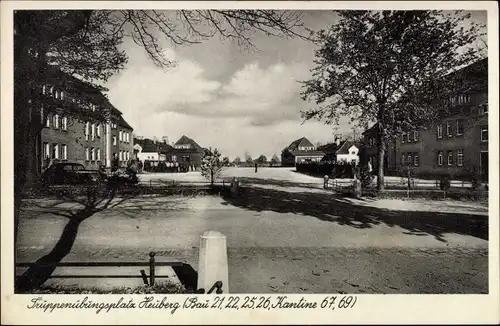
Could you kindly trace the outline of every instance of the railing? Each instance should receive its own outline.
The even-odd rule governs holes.
[[[16,263],[16,267],[23,268],[36,266],[55,267],[132,267],[149,266],[149,275],[147,275],[145,269],[140,269],[140,275],[108,274],[72,275],[51,275],[47,278],[71,279],[106,278],[124,279],[133,278],[141,278],[144,284],[150,286],[154,286],[157,278],[167,278],[170,276],[164,275],[156,275],[155,268],[165,266],[172,267],[178,278],[186,289],[191,289],[198,294],[211,294],[214,290],[218,294],[222,294],[222,287],[223,283],[220,281],[215,282],[213,286],[206,293],[204,289],[197,289],[196,283],[197,275],[188,263],[176,262],[157,262],[155,259],[155,252],[149,252],[149,262],[68,262],[46,263]],[[185,267],[189,270],[194,272],[190,280],[186,280],[186,277],[178,274],[177,270]]]
[[[440,182],[438,180],[434,180],[412,179],[410,183],[413,190],[433,190],[441,190]],[[353,179],[328,179],[328,188],[338,189],[351,187],[353,183]],[[405,178],[398,179],[394,179],[384,180],[384,184],[386,188],[401,189],[407,189],[408,185],[408,180]],[[454,181],[450,181],[450,188],[463,188],[467,189],[472,188],[472,183],[469,181],[460,181],[456,180]],[[372,184],[376,184],[375,180]]]
[[[155,262],[155,252],[149,252],[150,257],[149,262],[68,262],[46,263],[16,263],[16,267],[31,267],[35,266],[60,267],[132,267],[149,266],[149,277],[144,269],[140,270],[140,275],[109,274],[74,275],[50,275],[49,278],[71,279],[76,278],[142,278],[145,285],[153,286],[155,283],[155,278],[167,278],[167,275],[155,275],[155,267],[166,266],[174,267],[177,266],[181,267],[187,264],[180,262]]]

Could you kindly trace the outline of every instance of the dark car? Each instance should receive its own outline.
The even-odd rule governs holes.
[[[82,164],[76,163],[55,163],[48,168],[42,175],[41,179],[43,184],[47,186],[50,185],[77,184],[87,184],[98,183],[101,181],[101,177],[99,171],[95,170],[86,170]]]

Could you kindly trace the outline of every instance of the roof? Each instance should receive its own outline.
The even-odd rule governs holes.
[[[327,143],[329,144],[322,145],[318,147],[317,148],[317,149],[326,153],[336,153],[337,151],[340,147],[342,143],[341,143],[338,147],[336,143]]]
[[[300,147],[314,147],[314,146],[307,138],[303,137],[301,138],[296,140],[291,143],[287,148],[287,149],[292,150],[296,150]]]
[[[133,130],[133,129],[125,120],[122,115],[120,115],[118,121],[118,125],[122,127],[129,128],[127,129]]]
[[[360,144],[357,142],[348,140],[344,142],[337,151],[336,154],[349,154],[349,150],[353,145],[357,147],[358,149],[360,148]]]
[[[192,139],[184,135],[174,144],[174,146],[187,145],[191,145],[193,149],[200,150],[203,148]]]
[[[325,154],[324,152],[320,151],[311,151],[293,150],[288,150],[292,155],[297,156],[319,156],[323,157]]]
[[[92,85],[92,84],[62,71],[54,65],[48,65],[46,71],[48,78],[48,83],[57,86],[62,87],[75,98],[77,97],[88,100],[99,106],[109,110],[112,113],[116,115],[120,115],[123,113],[112,105],[107,97],[102,92],[104,88],[99,89],[98,86]]]
[[[142,152],[147,152],[151,153],[152,152],[156,153],[161,152],[161,153],[173,151],[173,147],[169,145],[161,142],[156,142],[156,144],[153,140],[149,139],[140,139],[134,138],[134,144],[138,145],[142,147]]]

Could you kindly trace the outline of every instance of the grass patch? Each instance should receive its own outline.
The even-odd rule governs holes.
[[[97,287],[87,288],[80,288],[77,286],[72,287],[68,286],[43,286],[39,289],[31,290],[26,293],[33,294],[182,294],[189,293],[182,286],[165,282],[156,284],[153,286],[144,285],[133,288],[127,287],[118,287],[109,289],[105,289]]]

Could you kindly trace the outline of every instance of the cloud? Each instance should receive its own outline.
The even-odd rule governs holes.
[[[305,105],[300,98],[301,85],[299,81],[307,78],[308,67],[302,64],[288,64],[278,63],[262,69],[257,63],[250,63],[234,73],[227,83],[221,86],[216,97],[208,103],[191,103],[177,111],[187,114],[211,117],[248,117],[251,124],[256,125],[271,125],[280,121],[300,119],[300,107]]]

